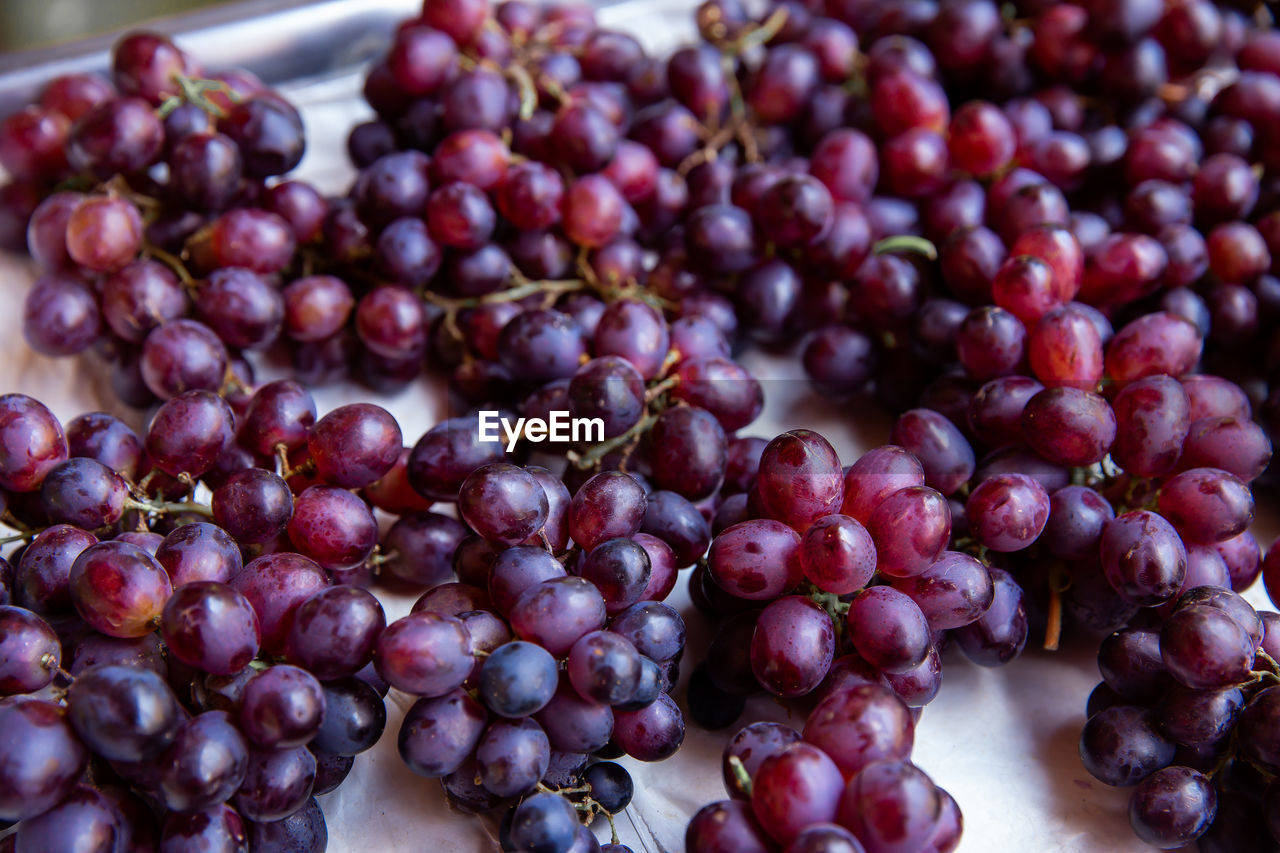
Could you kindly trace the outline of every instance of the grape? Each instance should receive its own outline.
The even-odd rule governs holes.
[[[1105,709],[1089,719],[1081,735],[1080,754],[1086,769],[1096,778],[1109,785],[1118,786],[1133,786],[1152,773],[1169,765],[1173,761],[1174,745],[1159,734],[1151,712],[1137,707],[1121,705]]]
[[[386,625],[386,618],[381,606],[373,596],[363,590],[350,587],[334,587],[317,592],[301,604],[295,613],[288,637],[288,657],[319,677],[330,679],[354,674],[371,661],[377,640]]]
[[[891,587],[872,587],[860,593],[852,600],[846,620],[847,639],[860,655],[879,670],[889,672],[905,672],[920,664],[927,656],[930,646],[929,623],[918,605],[907,595]]]
[[[125,503],[128,499],[128,486],[119,474],[97,460],[85,459],[70,459],[53,468],[45,477],[40,489],[40,499],[51,520],[92,530],[118,521],[124,513]]]
[[[989,571],[993,589],[992,603],[986,611],[974,621],[956,630],[952,635],[966,656],[975,663],[986,666],[1003,665],[1020,654],[1028,638],[1028,617],[1023,591],[1010,574],[1002,569],[992,567]]]
[[[379,675],[391,685],[407,692],[425,696],[440,696],[461,685],[471,671],[474,661],[470,651],[469,636],[465,625],[454,617],[428,612],[417,612],[391,623],[379,637],[373,653],[373,659]]]
[[[935,834],[941,815],[941,804],[937,789],[923,772],[908,762],[888,760],[874,763],[863,769],[849,783],[839,803],[839,819],[873,850],[916,849]]]
[[[258,617],[262,639],[262,648],[269,654],[284,654],[287,637],[296,612],[303,602],[319,590],[331,585],[329,578],[315,562],[301,555],[283,552],[258,557],[246,564],[243,570],[232,577],[229,585],[248,599]]]
[[[667,693],[658,693],[655,700],[636,710],[615,710],[615,723],[613,741],[628,755],[640,761],[661,761],[674,755],[683,741],[685,734],[685,723],[680,709]]]
[[[909,756],[914,739],[914,723],[906,705],[888,688],[877,685],[858,685],[829,694],[812,712],[803,729],[804,739],[820,748],[835,762],[846,776],[852,776],[869,764],[884,759],[904,759]]]
[[[925,409],[915,409],[902,414],[895,424],[891,441],[916,456],[924,471],[926,484],[945,494],[953,493],[973,472],[974,460],[972,449],[957,428],[938,413]]]
[[[513,796],[533,789],[549,768],[550,748],[546,735],[534,720],[525,718],[517,721],[498,720],[490,724],[480,741],[476,751],[476,760],[479,775],[485,788],[498,796]]]
[[[484,660],[479,677],[479,691],[486,706],[499,715],[510,718],[518,718],[532,714],[547,705],[555,694],[558,681],[555,660],[547,650],[533,643],[517,641],[502,645]]]
[[[328,843],[328,833],[323,812],[313,796],[302,808],[282,820],[266,823],[249,822],[247,826],[251,850],[292,850],[323,851]]]
[[[876,550],[870,535],[860,523],[848,516],[833,514],[819,519],[811,525],[802,538],[800,550],[800,561],[806,577],[824,591],[844,595],[854,592],[868,584],[876,568]]]
[[[127,97],[102,102],[87,111],[72,128],[67,140],[66,159],[76,170],[88,170],[104,180],[115,174],[127,174],[145,169],[161,154],[164,135],[163,125],[150,104],[141,98]]]
[[[0,694],[34,693],[49,684],[60,667],[62,652],[57,635],[45,620],[27,610],[7,605],[0,605],[0,669]]]
[[[1044,389],[1029,400],[1022,414],[1023,433],[1030,446],[1043,456],[1073,466],[1086,466],[1101,460],[1113,443],[1117,435],[1116,417],[1104,399],[1094,393],[1067,386]]]
[[[923,612],[931,630],[959,628],[972,623],[986,613],[993,603],[995,591],[992,577],[986,566],[968,555],[946,550],[924,573],[908,578],[890,581],[896,589],[907,594]]]
[[[513,604],[508,618],[516,635],[525,640],[535,642],[557,657],[562,656],[582,637],[588,633],[603,628],[606,620],[606,604],[600,592],[590,581],[576,577],[560,577],[543,581],[525,590]]]
[[[233,539],[219,526],[200,521],[179,526],[165,538],[153,554],[169,576],[175,590],[190,582],[199,581],[213,581],[226,583],[243,568],[240,550]]]
[[[966,517],[975,537],[986,547],[996,551],[1016,551],[1028,547],[1039,537],[1049,519],[1051,506],[1049,496],[1036,480],[1021,474],[1007,474],[986,478],[971,493],[966,504]]]
[[[867,529],[875,543],[878,560],[877,570],[892,577],[909,577],[921,573],[940,555],[951,534],[951,513],[945,498],[935,490],[926,486],[908,486],[886,497],[876,508],[866,523]]]
[[[79,848],[98,850],[114,849],[125,834],[122,815],[104,794],[86,786],[79,786],[70,792],[66,799],[43,814],[23,820],[15,836],[15,850],[27,851]]]
[[[1205,543],[1223,541],[1244,532],[1253,518],[1253,500],[1247,485],[1230,473],[1210,468],[1195,468],[1178,474],[1162,486],[1158,504],[1159,511],[1179,532],[1186,541]]]
[[[1200,689],[1223,688],[1246,680],[1253,664],[1255,644],[1245,631],[1224,611],[1206,605],[1191,605],[1175,610],[1160,632],[1160,652],[1165,665],[1180,682],[1189,687]]]
[[[0,766],[0,777],[4,783],[0,790],[0,820],[25,820],[44,813],[61,801],[73,790],[87,763],[88,753],[76,737],[61,708],[49,702],[32,698],[21,697],[0,704],[0,719],[3,723],[0,749],[6,758]]]
[[[165,605],[161,623],[161,633],[171,653],[185,664],[216,675],[232,675],[240,671],[256,656],[259,649],[260,633],[258,618],[247,598],[229,586],[213,581],[192,581],[179,588]]]
[[[378,692],[364,680],[353,677],[326,682],[322,686],[324,701],[324,713],[320,727],[310,745],[317,751],[332,755],[351,756],[370,749],[380,738],[386,723],[386,708]]]
[[[265,822],[283,819],[303,808],[311,795],[316,776],[316,757],[303,746],[293,748],[251,752],[245,779],[234,799],[237,810],[247,819]]]
[[[778,696],[796,696],[811,692],[826,674],[834,657],[835,643],[834,629],[830,618],[822,608],[802,596],[790,596],[771,603],[761,613],[751,640],[751,667],[761,685]]]
[[[188,813],[173,812],[166,816],[160,838],[159,850],[163,853],[171,853],[185,849],[190,845],[198,845],[203,849],[223,851],[242,851],[247,849],[247,837],[244,824],[239,814],[227,804],[221,804],[207,810]]]
[[[247,745],[227,713],[220,711],[208,711],[179,724],[172,743],[161,756],[159,771],[160,792],[167,807],[176,812],[201,811],[228,800],[240,786],[246,774],[249,758]]]
[[[771,848],[767,836],[759,825],[748,804],[734,800],[725,800],[708,804],[698,811],[690,821],[685,834],[685,845],[687,850],[702,853],[764,853]]]
[[[814,823],[832,822],[845,785],[838,766],[820,749],[804,741],[788,745],[763,760],[754,775],[751,802],[752,811],[762,827],[776,842],[789,844],[801,830]]]
[[[1162,697],[1156,709],[1158,722],[1162,733],[1180,745],[1193,746],[1216,743],[1229,733],[1244,702],[1243,692],[1236,688],[1227,688],[1215,690],[1199,690],[1187,688],[1173,688]]]
[[[68,457],[67,443],[60,423],[44,405],[29,397],[19,394],[0,395],[0,444],[4,449],[0,454],[0,486],[11,491],[26,492],[37,488],[50,470]]]
[[[1204,834],[1212,822],[1217,810],[1217,793],[1212,783],[1202,774],[1189,768],[1175,766],[1158,770],[1138,785],[1130,800],[1129,813],[1131,825],[1142,840],[1163,849],[1170,849],[1190,842]]]
[[[378,533],[376,522],[368,505],[353,493],[336,487],[317,485],[307,488],[295,498],[292,518],[288,521],[287,528],[290,539],[301,552],[324,568],[338,570],[354,568],[364,562],[372,552],[377,543]]]
[[[91,626],[102,633],[116,637],[136,637],[152,632],[159,621],[160,614],[173,590],[168,576],[161,565],[149,554],[137,546],[118,541],[97,543],[81,552],[71,567],[68,582],[72,602],[83,619]]]
[[[548,511],[548,501],[545,491],[532,475],[515,466],[504,463],[496,463],[481,467],[472,472],[462,484],[458,500],[460,513],[471,527],[491,541],[507,545],[517,544],[535,535],[545,522]]]
[[[609,707],[583,698],[573,686],[566,681],[555,692],[548,702],[537,711],[534,717],[546,733],[553,749],[585,753],[599,751],[608,743],[613,733],[614,716]]]
[[[793,529],[777,521],[760,519],[743,522],[724,530],[712,543],[708,558],[709,575],[730,594],[753,600],[771,600],[795,587],[802,577],[799,554],[800,539]]]
[[[514,808],[509,831],[509,838],[515,849],[537,853],[551,853],[555,851],[568,851],[573,843],[579,823],[574,807],[565,799],[551,793],[537,793],[525,799]]]

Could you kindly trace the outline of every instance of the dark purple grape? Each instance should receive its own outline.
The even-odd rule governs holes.
[[[68,691],[67,701],[68,717],[77,734],[95,754],[112,761],[134,762],[152,759],[169,745],[182,721],[183,713],[169,685],[153,671],[120,665],[100,665],[80,673]]]
[[[1153,715],[1148,710],[1122,705],[1105,709],[1088,720],[1081,735],[1080,754],[1086,769],[1096,778],[1109,785],[1118,786],[1131,786],[1137,784],[1150,774],[1169,765],[1173,761],[1174,746],[1158,732]]]
[[[28,610],[8,605],[0,605],[0,695],[6,695],[37,692],[50,683],[61,665],[62,650],[57,635],[47,622]]]
[[[185,664],[215,675],[232,675],[243,669],[258,654],[260,637],[258,618],[247,597],[227,585],[212,581],[192,581],[177,589],[165,606],[161,624],[161,634],[171,653]]]
[[[161,756],[159,768],[160,793],[166,806],[175,811],[186,812],[203,810],[230,799],[244,779],[248,763],[248,750],[245,740],[226,712],[210,711],[186,720],[178,727],[172,743]]]
[[[333,755],[351,756],[370,749],[381,736],[386,724],[386,709],[382,698],[374,687],[360,677],[353,677],[327,682],[322,685],[324,700],[324,716],[320,728],[311,744],[315,750]]]

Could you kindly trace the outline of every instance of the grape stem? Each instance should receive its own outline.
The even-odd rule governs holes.
[[[932,242],[922,237],[904,234],[887,237],[876,242],[872,248],[873,253],[877,255],[898,252],[908,252],[920,255],[931,261],[936,261],[938,257],[937,248]]]
[[[635,441],[656,422],[657,416],[652,414],[648,414],[627,431],[613,438],[596,445],[589,450],[580,454],[571,450],[566,453],[568,460],[579,469],[585,470],[595,466],[609,453]]]
[[[753,785],[750,775],[747,771],[740,758],[735,755],[730,755],[727,760],[729,767],[740,787],[749,799],[752,795]]]
[[[157,111],[160,118],[164,118],[183,103],[191,103],[217,118],[224,118],[227,112],[219,105],[208,98],[208,92],[219,92],[233,102],[239,102],[242,98],[224,82],[210,79],[188,77],[177,73],[171,78],[181,91],[166,98]]]
[[[1050,593],[1046,627],[1043,648],[1047,651],[1055,651],[1059,649],[1062,626],[1062,593],[1071,587],[1071,580],[1069,574],[1059,566],[1051,572],[1050,581]]]
[[[147,254],[169,267],[178,277],[184,286],[189,289],[194,285],[194,279],[179,257],[167,251],[153,245],[148,245],[145,250]]]
[[[157,501],[145,501],[128,498],[125,502],[125,508],[142,511],[151,514],[182,513],[195,513],[212,518],[213,512],[210,506],[190,501],[179,502]]]

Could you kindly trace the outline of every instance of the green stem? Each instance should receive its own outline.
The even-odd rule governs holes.
[[[213,518],[213,513],[210,506],[194,502],[142,501],[131,499],[126,499],[125,508],[155,514],[180,513],[194,513]]]
[[[728,757],[728,763],[731,771],[741,790],[750,798],[752,794],[753,784],[750,775],[747,771],[740,758],[734,754]]]
[[[931,261],[936,261],[938,257],[937,248],[930,240],[914,235],[896,235],[881,239],[873,245],[872,252],[877,255],[895,252],[909,252],[921,255]]]
[[[650,414],[641,419],[637,424],[622,434],[596,445],[586,452],[579,454],[574,451],[569,451],[566,455],[570,462],[580,469],[584,470],[593,467],[610,452],[625,446],[635,440],[656,422],[657,416]]]

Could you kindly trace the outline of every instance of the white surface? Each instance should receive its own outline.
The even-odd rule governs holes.
[[[926,709],[917,730],[914,760],[956,798],[965,817],[962,853],[1081,851],[1119,853],[1151,850],[1134,838],[1127,821],[1127,792],[1108,788],[1087,775],[1077,756],[1077,743],[1088,693],[1099,679],[1093,657],[1097,639],[1075,636],[1057,654],[1040,651],[1033,636],[1023,657],[1003,669],[987,670],[970,664],[955,652],[945,656],[943,691]],[[449,813],[437,782],[414,776],[398,758],[395,737],[407,702],[392,699],[386,733],[377,747],[357,759],[353,772],[337,791],[321,798],[328,821],[331,851],[479,853],[497,848],[483,820]],[[690,724],[685,744],[672,760],[648,765],[626,760],[638,788],[632,807],[618,822],[621,838],[638,852],[682,851],[685,824],[698,807],[724,797],[719,754],[734,730],[706,734]],[[115,403],[100,367],[82,359],[52,360],[33,354],[21,341],[21,300],[33,277],[29,263],[0,253],[0,291],[9,310],[0,313],[0,334],[6,357],[0,361],[0,392],[22,391],[43,400],[63,420],[96,408],[114,412],[141,428],[143,416]],[[845,463],[887,439],[889,420],[879,413],[828,400],[808,390],[797,361],[752,353],[744,361],[766,382],[766,414],[745,432],[767,438],[786,429],[809,426],[831,439]],[[359,79],[354,76],[288,89],[308,125],[308,153],[298,173],[328,192],[343,193],[352,173],[345,156],[346,129],[370,114],[359,98]],[[321,412],[357,398],[381,403],[396,415],[410,444],[441,417],[439,387],[425,381],[394,397],[378,396],[353,385],[321,389],[315,394]],[[634,34],[657,50],[689,37],[691,5],[668,1],[662,6],[634,4],[604,10],[601,22]],[[686,676],[712,635],[709,626],[688,602],[685,574],[669,602],[683,611],[691,631]],[[765,698],[753,700],[741,723],[764,717],[787,721],[787,709]],[[382,594],[390,620],[406,613],[415,598]],[[1273,515],[1256,532],[1267,545],[1277,529]],[[1255,605],[1271,607],[1258,586],[1249,595]],[[790,720],[797,727],[803,723],[803,709]]]

